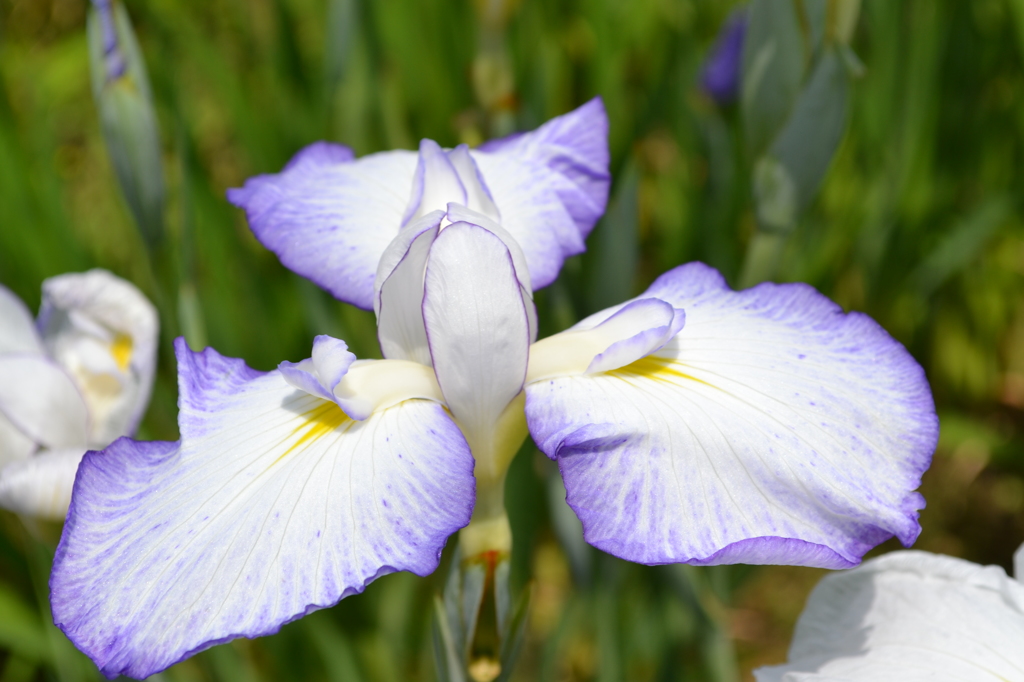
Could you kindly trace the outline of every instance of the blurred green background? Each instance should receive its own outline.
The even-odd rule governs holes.
[[[134,281],[159,305],[163,328],[159,374],[141,439],[176,439],[176,390],[171,338],[183,332],[263,371],[307,356],[315,333],[345,338],[361,357],[379,357],[372,314],[343,305],[281,266],[249,233],[242,213],[226,204],[223,192],[253,174],[278,171],[301,146],[321,138],[345,142],[361,154],[396,147],[412,148],[424,136],[448,146],[538,125],[600,93],[610,113],[613,189],[610,211],[589,240],[589,253],[568,262],[558,283],[537,295],[544,335],[645,288],[661,271],[690,260],[708,261],[735,283],[755,221],[737,108],[717,106],[698,86],[701,63],[734,3],[717,0],[210,0],[126,0],[147,63],[160,127],[168,197],[164,241],[151,260],[117,186],[90,89],[85,0],[0,0],[0,281],[36,309],[44,277],[100,266]],[[1024,537],[1024,191],[1024,0],[864,0],[852,46],[867,69],[850,91],[848,129],[817,198],[785,247],[780,280],[809,282],[849,309],[869,312],[910,349],[929,373],[943,425],[939,451],[921,489],[928,501],[918,548],[1006,566]],[[753,666],[782,661],[802,601],[823,571],[785,567],[644,567],[621,562],[584,546],[549,464],[528,443],[514,462],[507,493],[515,536],[514,581],[521,586],[532,576],[534,596],[526,644],[514,680],[748,680]],[[385,577],[358,596],[285,627],[277,636],[216,647],[162,674],[165,680],[335,680],[375,682],[434,679],[429,636],[429,603],[444,577],[444,565],[428,580],[404,574]],[[46,622],[45,573],[57,532],[0,512],[0,680],[90,680],[100,676]]]

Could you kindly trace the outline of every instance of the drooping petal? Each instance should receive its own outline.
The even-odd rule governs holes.
[[[537,342],[530,348],[530,362],[527,377],[528,383],[559,376],[600,373],[623,367],[661,348],[681,330],[685,322],[685,311],[673,308],[671,304],[655,298],[641,298],[619,307],[616,312],[592,327],[582,328],[575,327]]]
[[[86,450],[82,448],[67,449],[42,451],[34,456],[12,463],[0,470],[0,507],[22,514],[63,522],[67,513],[77,469]]]
[[[865,551],[894,534],[906,545],[917,538],[922,497],[914,491],[930,461],[937,438],[937,417],[924,372],[903,347],[864,314],[849,314],[808,286],[764,284],[743,292],[731,292],[718,272],[701,264],[690,264],[666,273],[644,294],[685,310],[686,322],[681,332],[654,354],[610,373],[547,379],[527,385],[527,419],[536,443],[560,464],[570,503],[583,522],[587,541],[608,552],[640,563],[779,563],[837,568],[856,564]]]
[[[88,443],[102,447],[120,436],[133,433],[147,408],[154,378],[159,328],[158,316],[154,307],[134,285],[104,270],[95,269],[84,273],[64,274],[43,282],[43,299],[39,317],[39,325],[45,346],[53,358],[71,374],[88,407],[91,421]]]
[[[1021,682],[1024,676],[1024,584],[1008,577],[1000,566],[982,566],[956,558],[913,551],[899,551],[872,560],[856,569],[826,576],[813,591],[797,625],[787,664],[755,670],[758,682],[982,682]]]
[[[13,353],[42,353],[42,346],[31,313],[22,301],[4,286],[0,285],[0,354]]]
[[[401,225],[412,222],[435,210],[443,210],[449,202],[467,203],[467,195],[458,172],[445,151],[433,140],[423,139],[420,144],[417,166],[413,180],[412,191]]]
[[[347,418],[335,405],[294,389],[276,371],[262,374],[210,350],[194,354],[178,339],[181,443],[144,443],[121,439],[101,453],[88,453],[82,463],[51,580],[51,600],[56,624],[107,674],[143,678],[213,644],[240,636],[253,637],[273,633],[284,623],[358,592],[380,575],[405,569],[424,576],[436,568],[446,537],[468,521],[473,503],[472,457],[461,434],[440,405],[426,401],[406,401],[358,423]]]
[[[601,100],[596,98],[572,112],[547,122],[536,130],[487,143],[470,153],[499,212],[501,224],[521,244],[529,266],[534,291],[547,285],[555,279],[565,258],[583,252],[585,238],[604,211],[609,187],[608,120]]]
[[[373,154],[354,160],[347,146],[318,143],[299,152],[281,173],[264,175],[248,179],[243,188],[228,190],[228,201],[245,210],[250,227],[259,241],[278,256],[286,267],[313,281],[341,300],[366,309],[372,309],[374,277],[382,253],[400,229],[409,200],[418,157],[415,152],[400,150]]]
[[[85,401],[68,373],[54,362],[42,355],[8,354],[0,358],[0,411],[17,429],[37,443],[52,448],[84,446],[88,443],[89,415]]]
[[[443,229],[432,246],[426,269],[423,314],[434,369],[447,405],[465,433],[479,460],[484,457],[498,420],[514,398],[521,392],[526,372],[529,341],[528,318],[509,251],[498,237],[482,227],[461,222]]]

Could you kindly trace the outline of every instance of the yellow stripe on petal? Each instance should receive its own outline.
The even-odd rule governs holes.
[[[345,431],[355,422],[345,414],[337,404],[327,401],[318,401],[317,405],[301,415],[303,422],[295,428],[292,435],[297,437],[294,443],[282,454],[277,458],[271,466],[275,465],[287,456],[301,447],[307,446],[315,442],[324,436],[339,429]]]
[[[678,385],[680,379],[696,382],[714,388],[718,388],[711,384],[677,369],[683,365],[673,360],[656,356],[647,356],[621,368],[607,372],[612,375],[625,375],[636,376]]]
[[[133,346],[133,342],[131,337],[122,333],[117,333],[111,343],[110,350],[119,369],[123,372],[127,371],[132,356]]]

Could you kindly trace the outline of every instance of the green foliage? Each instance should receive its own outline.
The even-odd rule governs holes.
[[[697,86],[701,61],[733,4],[704,0],[521,0],[509,4],[501,42],[514,97],[483,105],[472,76],[480,44],[479,3],[466,0],[285,0],[126,0],[150,80],[166,179],[165,240],[150,258],[117,182],[91,92],[84,0],[0,0],[0,281],[36,308],[43,278],[100,265],[136,282],[160,308],[163,329],[159,377],[140,438],[176,438],[176,383],[170,340],[179,333],[264,370],[307,356],[314,334],[344,337],[360,357],[379,357],[372,314],[346,306],[284,268],[249,233],[242,214],[224,201],[224,192],[254,174],[277,171],[299,147],[318,139],[340,140],[362,154],[434,138],[442,144],[477,143],[501,127],[505,110],[523,130],[601,94],[610,113],[613,185],[611,209],[590,240],[591,252],[568,262],[558,283],[537,294],[543,333],[555,332],[611,300],[639,292],[666,268],[699,258],[721,269],[734,284],[757,227],[752,181],[758,155],[822,151],[802,139],[775,135],[792,111],[800,116],[800,89],[815,80],[802,49],[743,98],[763,98],[779,119],[744,140],[740,108],[717,108]],[[943,418],[943,442],[922,489],[929,501],[920,547],[1005,566],[1024,537],[1024,228],[1019,197],[1024,186],[1024,3],[1020,0],[864,0],[850,43],[865,71],[845,89],[845,133],[824,140],[838,149],[824,159],[802,157],[825,181],[797,201],[802,210],[787,240],[777,245],[778,280],[809,282],[848,308],[868,312],[909,348],[927,370]],[[512,680],[729,680],[758,664],[781,661],[795,615],[819,572],[796,569],[642,567],[615,560],[582,543],[549,463],[528,445],[513,464],[507,497],[516,542],[510,577],[517,591],[532,577],[532,600],[521,659]],[[169,670],[162,680],[345,680],[375,682],[434,679],[430,619],[444,569],[428,579],[391,575],[337,606],[286,626],[276,636],[219,646]],[[15,517],[0,513],[0,679],[100,679],[58,651],[32,563],[33,545]],[[837,51],[817,69],[851,68],[850,58]],[[807,2],[809,12],[826,11],[825,2]]]

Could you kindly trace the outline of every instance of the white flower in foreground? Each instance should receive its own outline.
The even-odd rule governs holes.
[[[1024,545],[1015,554],[1015,580],[997,566],[982,566],[961,559],[917,551],[896,551],[865,563],[861,567],[827,576],[816,586],[798,623],[786,664],[754,671],[758,682],[807,682],[1024,681],[1024,549]]]
[[[68,274],[50,278],[43,283],[43,300],[38,320],[34,322],[27,307],[7,289],[0,285],[0,506],[20,513],[60,520],[65,517],[78,464],[87,449],[100,449],[122,435],[133,433],[148,404],[155,366],[158,324],[156,310],[135,286],[101,269],[79,274]]]

